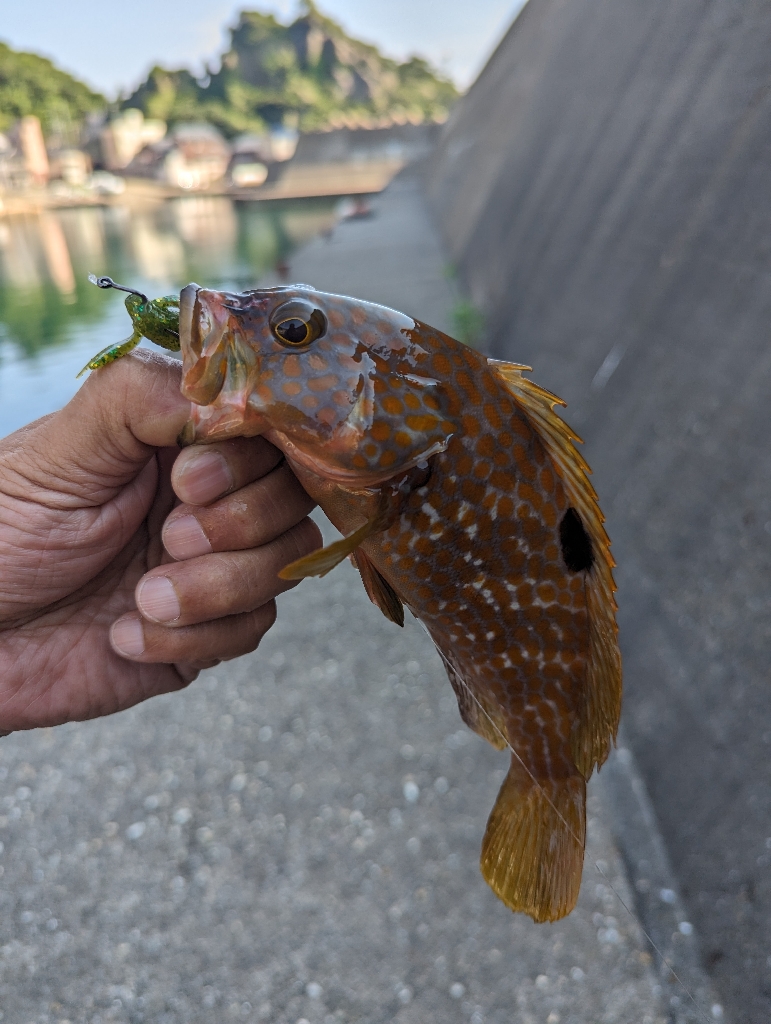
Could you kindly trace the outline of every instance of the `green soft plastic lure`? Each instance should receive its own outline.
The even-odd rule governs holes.
[[[179,326],[179,297],[175,295],[165,296],[151,300],[141,292],[115,283],[110,277],[104,276],[100,277],[90,274],[89,281],[102,289],[113,289],[129,293],[124,303],[133,323],[133,332],[128,339],[105,347],[92,358],[77,376],[82,376],[86,371],[100,368],[124,356],[137,346],[143,337],[170,351],[180,351]]]

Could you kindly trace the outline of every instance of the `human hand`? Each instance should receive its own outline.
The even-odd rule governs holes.
[[[261,438],[239,439],[178,450],[174,442],[189,415],[189,403],[180,396],[180,363],[140,350],[92,375],[68,405],[0,441],[0,732],[46,726],[113,713],[150,697],[186,686],[200,669],[253,650],[275,620],[275,596],[293,585],[276,576],[282,566],[320,546],[320,531],[306,516],[313,506],[276,449]]]

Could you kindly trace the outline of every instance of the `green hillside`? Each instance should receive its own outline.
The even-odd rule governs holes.
[[[35,54],[15,51],[0,41],[0,131],[4,131],[21,117],[31,114],[38,116],[46,133],[77,137],[78,130],[86,114],[105,107],[108,101],[84,84],[58,68],[49,60]]]
[[[272,15],[244,10],[231,34],[231,48],[222,56],[220,68],[200,83],[188,71],[153,68],[145,82],[122,104],[126,107],[139,107],[146,115],[170,121],[207,120],[217,125],[227,136],[281,124],[307,131],[348,123],[373,124],[391,119],[421,121],[443,120],[458,94],[452,82],[438,75],[424,60],[415,57],[403,64],[382,56],[377,48],[349,37],[339,25],[321,14],[310,0],[305,0],[305,13],[290,25],[284,25]]]

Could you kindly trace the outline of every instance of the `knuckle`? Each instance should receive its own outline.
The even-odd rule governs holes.
[[[258,611],[260,615],[259,629],[260,627],[263,635],[274,625],[277,619],[277,605],[275,600],[271,600],[264,605]]]
[[[312,552],[322,545],[322,537],[320,529],[314,521],[306,517],[290,531],[293,542],[297,545],[298,557]]]

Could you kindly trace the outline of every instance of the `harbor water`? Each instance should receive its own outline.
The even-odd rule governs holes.
[[[37,418],[62,406],[78,388],[77,373],[96,351],[131,334],[130,322],[120,294],[102,292],[88,282],[88,274],[107,275],[153,296],[175,292],[191,281],[214,287],[242,289],[256,286],[265,275],[280,276],[293,249],[335,224],[336,200],[316,199],[269,203],[237,203],[225,197],[188,196],[142,210],[119,206],[68,209],[0,220],[0,437]]]

